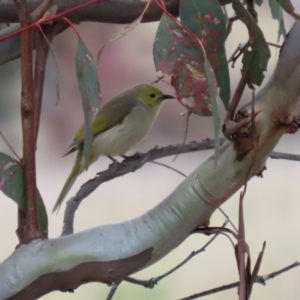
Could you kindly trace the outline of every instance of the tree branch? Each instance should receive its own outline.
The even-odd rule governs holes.
[[[89,21],[109,23],[122,24],[130,23],[140,16],[147,2],[141,0],[139,1],[103,0],[98,3],[78,11],[72,13],[67,16],[72,22],[77,23],[84,21]],[[0,23],[13,23],[18,22],[16,11],[11,1],[0,1]],[[143,18],[143,22],[149,22],[158,21],[163,13],[153,1]],[[58,14],[71,8],[85,3],[87,0],[74,0],[70,1],[58,0],[54,2],[58,7]],[[165,0],[165,4],[168,11],[173,15],[178,16],[179,0]],[[31,0],[28,4],[29,11],[35,10],[42,1],[40,0]],[[222,5],[224,5],[232,2],[232,0],[219,0]]]
[[[151,149],[147,153],[143,154],[134,155],[123,160],[121,169],[116,167],[114,164],[111,164],[108,169],[100,173],[94,178],[84,183],[74,197],[67,201],[66,208],[64,215],[64,223],[62,233],[64,235],[72,234],[74,229],[73,227],[75,214],[82,200],[89,196],[91,193],[103,183],[125,175],[131,172],[134,172],[142,167],[145,163],[153,161],[157,159],[169,156],[205,150],[214,149],[215,143],[213,139],[207,139],[201,142],[193,141],[187,144],[183,144]],[[300,155],[289,154],[277,152],[272,152],[270,156],[272,158],[300,161]],[[227,140],[223,138],[219,142],[221,146]]]
[[[111,164],[108,169],[98,174],[95,178],[90,180],[83,184],[75,196],[70,199],[67,204],[64,216],[64,223],[62,233],[64,235],[72,234],[73,232],[74,215],[82,200],[88,196],[98,187],[103,183],[137,170],[141,168],[145,163],[168,156],[175,155],[214,148],[214,140],[206,139],[205,141],[198,143],[194,141],[187,144],[182,144],[174,146],[170,146],[159,148],[150,149],[146,154],[137,154],[126,158],[122,163],[122,167],[120,168],[115,164]],[[226,139],[221,139],[220,144],[224,143]]]
[[[225,227],[227,225],[228,221],[229,220],[225,220],[219,231],[218,230],[210,240],[203,246],[199,249],[193,252],[181,262],[173,268],[167,272],[159,276],[152,278],[148,280],[138,280],[134,278],[129,277],[123,280],[134,284],[136,284],[141,285],[147,288],[153,288],[157,283],[163,279],[176,271],[183,266],[194,257],[199,254],[205,251],[208,246],[218,237],[221,232],[221,229]]]
[[[35,145],[34,122],[34,101],[33,78],[33,63],[32,59],[33,43],[33,34],[32,30],[28,30],[21,35],[21,50],[22,48],[21,59],[22,85],[21,113],[22,117],[23,145],[23,161],[25,177],[25,189],[26,207],[25,216],[26,222],[24,229],[18,228],[18,236],[22,244],[33,239],[41,237],[38,215],[37,204],[36,174],[35,161]],[[22,27],[29,25],[31,22],[31,18],[26,6],[26,2],[19,0],[15,0],[15,4],[18,12],[20,23]]]
[[[237,287],[239,286],[239,282],[235,282],[233,283],[215,288],[199,293],[183,298],[179,299],[182,300],[189,300],[196,299],[210,295],[220,292]],[[259,276],[257,277],[255,282],[264,285],[266,285],[266,281],[274,278],[292,269],[300,266],[300,262],[296,262],[284,268],[266,275]]]

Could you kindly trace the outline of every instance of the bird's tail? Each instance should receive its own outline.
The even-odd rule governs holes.
[[[82,172],[83,171],[81,166],[82,162],[82,157],[83,153],[82,149],[79,149],[78,152],[74,166],[62,189],[56,202],[53,208],[52,212],[53,214],[56,210],[58,212],[59,209],[64,199],[76,180],[77,178]]]

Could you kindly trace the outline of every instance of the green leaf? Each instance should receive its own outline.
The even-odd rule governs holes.
[[[255,4],[258,4],[256,5],[261,6],[263,2],[263,0],[255,0]]]
[[[248,82],[249,85],[255,84],[260,86],[263,80],[264,76],[264,71],[266,70],[267,66],[270,56],[270,51],[263,34],[261,30],[253,18],[240,2],[239,0],[233,0],[233,8],[240,19],[244,22],[248,29],[249,35],[249,40],[251,47],[251,51],[246,51],[244,54],[243,63],[243,67],[242,72],[244,72],[250,61],[252,61],[249,75],[250,79]]]
[[[19,206],[21,210],[25,211],[26,202],[25,197],[24,172],[24,168],[18,161],[13,159],[9,156],[5,154],[0,152],[0,189],[4,194],[15,202]],[[42,233],[43,237],[47,237],[48,225],[48,219],[46,210],[41,196],[37,190],[37,203],[39,220]]]
[[[180,3],[179,14],[181,22],[191,30],[201,41],[204,47],[208,59],[214,71],[220,91],[220,96],[226,108],[228,108],[230,97],[230,80],[228,66],[225,49],[226,33],[226,23],[224,13],[218,0],[203,1],[187,0],[181,0]]]
[[[279,23],[278,35],[277,42],[279,41],[281,34],[284,38],[286,35],[286,30],[285,28],[283,16],[282,9],[278,2],[274,0],[269,0],[269,6],[270,6],[273,19],[277,19]]]
[[[217,83],[215,75],[213,70],[208,60],[206,59],[205,58],[204,63],[205,72],[207,76],[207,80],[210,94],[211,95],[212,103],[213,120],[214,126],[215,151],[215,166],[216,168],[217,164],[220,154],[219,133],[220,127],[220,117],[217,100],[217,92],[216,85]]]
[[[85,168],[88,169],[90,158],[91,148],[93,137],[93,133],[92,129],[93,125],[94,117],[100,105],[101,94],[100,89],[97,68],[97,66],[90,52],[80,37],[79,39],[76,56],[76,70],[77,78],[82,100],[84,115],[85,136],[84,139],[84,150],[83,154],[85,163]]]

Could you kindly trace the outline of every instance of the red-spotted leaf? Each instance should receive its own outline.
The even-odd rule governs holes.
[[[77,78],[82,100],[84,115],[85,136],[84,137],[84,152],[83,152],[85,164],[85,168],[87,169],[89,165],[90,156],[91,148],[93,137],[93,133],[92,128],[95,114],[100,106],[101,95],[97,70],[97,66],[90,52],[82,40],[79,38],[76,56],[76,70]]]
[[[180,3],[179,14],[181,22],[191,30],[201,41],[205,49],[206,55],[214,71],[217,81],[218,86],[220,89],[220,96],[226,108],[228,108],[230,97],[230,80],[225,49],[226,33],[226,22],[223,10],[218,0],[202,1],[181,0]]]
[[[24,169],[22,165],[18,161],[13,159],[9,156],[5,154],[0,152],[0,189],[5,195],[11,199],[18,205],[21,210],[25,211],[26,203],[25,197],[24,174]],[[37,201],[39,221],[43,237],[47,237],[48,225],[48,219],[46,210],[42,199],[38,191],[38,197]]]
[[[278,35],[277,42],[278,42],[281,36],[281,34],[284,38],[286,35],[286,31],[283,17],[282,8],[277,1],[271,0],[269,0],[269,6],[270,6],[273,19],[277,19],[279,23]]]
[[[171,83],[175,88],[177,99],[190,111],[199,115],[208,116],[212,114],[211,100],[206,76],[204,68],[204,60],[202,51],[197,41],[184,29],[176,21],[164,14],[163,14],[157,31],[154,46],[153,53],[156,70],[172,76],[171,79]]]
[[[243,66],[242,73],[248,68],[245,67],[250,65],[248,64],[251,63],[248,82],[250,85],[254,84],[261,85],[264,77],[264,71],[266,70],[267,66],[270,56],[270,51],[263,34],[261,30],[253,18],[240,2],[239,0],[233,0],[232,6],[236,13],[239,18],[244,22],[248,29],[249,35],[249,42],[251,45],[251,51],[246,51],[244,55],[243,62]]]

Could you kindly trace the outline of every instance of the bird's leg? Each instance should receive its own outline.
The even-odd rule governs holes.
[[[106,156],[115,164],[119,164],[118,160],[116,160],[116,159],[109,155]]]
[[[125,158],[123,159],[127,161],[130,160],[134,160],[138,159],[143,156],[143,153],[140,153],[138,152],[130,156],[125,155],[121,155],[122,158]]]
[[[113,162],[112,164],[116,169],[116,171],[121,169],[125,166],[124,165],[122,162],[120,162],[111,156],[109,155],[106,156]]]

